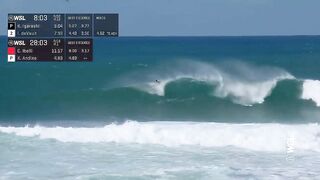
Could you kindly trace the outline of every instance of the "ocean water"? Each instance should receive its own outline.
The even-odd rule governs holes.
[[[0,179],[320,179],[319,169],[320,165],[320,105],[320,36],[271,37],[123,37],[111,39],[95,39],[94,50],[94,61],[86,63],[45,63],[6,63],[6,37],[0,37]]]

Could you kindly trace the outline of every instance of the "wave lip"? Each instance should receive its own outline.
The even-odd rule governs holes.
[[[320,81],[318,80],[305,80],[303,84],[303,90],[301,98],[307,100],[311,100],[315,102],[317,106],[320,106]]]
[[[97,128],[47,127],[36,126],[34,127],[0,127],[0,132],[14,134],[19,136],[38,137],[41,139],[55,139],[62,142],[93,143],[127,143],[150,144],[157,144],[172,147],[184,145],[192,145],[208,147],[225,147],[230,146],[258,151],[288,151],[292,152],[296,150],[307,150],[320,152],[320,126],[316,124],[290,125],[278,124],[237,124],[215,123],[177,122],[144,122],[128,121],[123,124],[112,124]]]

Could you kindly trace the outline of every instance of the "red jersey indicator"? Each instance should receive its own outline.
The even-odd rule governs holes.
[[[15,47],[8,47],[8,55],[15,55]]]

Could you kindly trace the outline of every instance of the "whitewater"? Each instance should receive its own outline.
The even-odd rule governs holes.
[[[320,124],[314,124],[287,125],[283,124],[234,124],[226,123],[172,122],[147,122],[127,121],[122,124],[112,124],[102,127],[90,128],[58,127],[45,127],[41,126],[27,127],[0,127],[0,132],[27,137],[35,137],[41,139],[53,139],[63,142],[86,143],[115,143],[124,144],[128,143],[135,144],[153,144],[162,145],[170,147],[175,147],[187,145],[209,147],[226,147],[231,146],[256,151],[284,152],[291,148],[298,151],[306,150],[320,152]],[[290,140],[291,144],[287,145]]]
[[[319,179],[320,175],[317,168],[320,164],[320,126],[316,124],[289,125],[281,124],[241,124],[219,123],[179,122],[146,122],[128,121],[122,124],[110,124],[105,126],[88,128],[80,127],[46,127],[42,126],[10,127],[0,127],[0,179],[117,179],[234,179]]]

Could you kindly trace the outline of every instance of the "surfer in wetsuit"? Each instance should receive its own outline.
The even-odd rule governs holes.
[[[156,83],[160,83],[160,81],[159,80],[155,80]]]

